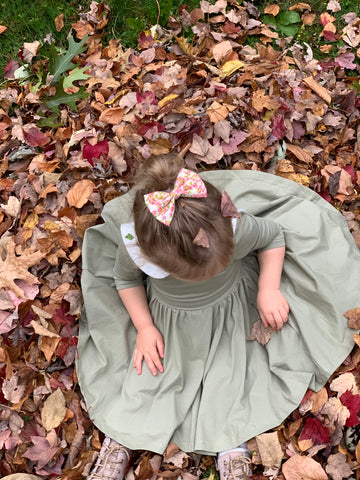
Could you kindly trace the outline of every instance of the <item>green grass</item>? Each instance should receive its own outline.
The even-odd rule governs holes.
[[[52,33],[54,38],[63,46],[67,45],[66,37],[73,23],[78,20],[78,10],[87,10],[92,0],[0,0],[0,25],[4,25],[9,29],[4,33],[0,35],[0,46],[1,50],[0,63],[0,76],[10,58],[15,59],[20,47],[26,42],[41,41],[48,33]],[[107,34],[104,40],[107,41],[111,38],[121,38],[123,46],[136,46],[139,33],[148,26],[156,23],[158,15],[158,8],[156,0],[108,0],[111,11],[109,24],[106,28]],[[165,25],[170,14],[176,12],[181,3],[186,3],[191,9],[199,6],[200,0],[159,0],[160,8],[160,24]],[[56,32],[54,19],[63,12],[65,25],[60,33]]]
[[[24,42],[42,41],[47,34],[51,33],[61,46],[67,47],[66,37],[71,27],[71,23],[77,21],[79,10],[87,10],[92,0],[0,0],[0,25],[6,25],[8,30],[0,36],[0,46],[1,50],[0,63],[0,76],[10,58],[16,59],[17,52]],[[108,0],[111,12],[104,39],[105,44],[112,38],[120,38],[124,46],[136,47],[139,34],[145,28],[156,23],[158,16],[158,8],[156,0]],[[318,47],[330,43],[323,39],[318,39],[322,28],[317,19],[312,26],[301,27],[295,36],[293,41],[306,42],[312,46],[315,57],[319,59],[330,55],[321,53]],[[159,0],[160,8],[160,24],[165,26],[170,14],[176,14],[178,7],[183,3],[188,5],[190,10],[199,6],[201,0]],[[336,17],[338,30],[346,24],[341,16],[353,10],[360,15],[358,0],[341,0],[342,11],[337,13],[329,12]],[[277,3],[282,11],[286,11],[290,6],[295,4],[298,0],[281,0],[276,2],[272,0],[254,0],[254,3],[262,13],[267,4]],[[328,0],[311,0],[310,4],[314,13],[319,14],[326,11]],[[56,32],[54,18],[64,12],[65,26],[61,32]],[[330,56],[335,56],[338,49],[337,42],[333,42]],[[248,43],[252,43],[255,39],[248,37]]]

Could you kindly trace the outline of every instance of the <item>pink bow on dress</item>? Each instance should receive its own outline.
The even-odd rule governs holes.
[[[166,225],[169,226],[173,218],[175,207],[175,200],[180,197],[186,197],[199,198],[207,196],[207,192],[206,187],[199,175],[183,167],[179,172],[172,191],[157,191],[144,195],[145,204],[151,213],[155,216],[157,220]]]

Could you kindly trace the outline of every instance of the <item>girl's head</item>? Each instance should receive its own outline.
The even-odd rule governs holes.
[[[145,256],[152,262],[174,276],[186,280],[201,280],[210,278],[225,269],[229,262],[233,252],[233,233],[231,219],[223,217],[221,213],[221,193],[211,184],[204,181],[207,191],[207,196],[203,198],[197,198],[181,197],[175,200],[175,209],[173,218],[169,226],[162,223],[153,215],[145,204],[144,195],[157,191],[172,190],[180,170],[184,166],[179,158],[169,155],[155,157],[148,159],[140,170],[137,177],[137,186],[133,209],[135,224],[135,228],[140,248]],[[205,247],[193,243],[201,228],[205,232],[209,246]]]

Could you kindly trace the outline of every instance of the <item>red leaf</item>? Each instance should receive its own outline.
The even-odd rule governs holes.
[[[276,138],[281,139],[284,137],[287,132],[287,129],[284,123],[284,121],[283,117],[279,116],[275,116],[273,119],[272,133]]]
[[[86,139],[83,148],[83,158],[85,158],[92,165],[90,166],[94,166],[93,158],[94,159],[99,159],[102,155],[106,158],[108,157],[109,149],[108,141],[105,138],[104,140],[94,145],[91,145]]]
[[[70,328],[73,324],[73,318],[72,316],[67,314],[67,313],[69,309],[69,304],[66,300],[62,300],[61,307],[55,311],[55,314],[53,315],[53,319],[57,324],[61,324],[66,325]]]
[[[19,68],[19,64],[18,62],[11,59],[10,59],[4,70],[3,77],[6,79],[14,79],[14,72]]]
[[[27,144],[34,147],[47,145],[46,144],[50,142],[50,138],[42,132],[41,131],[40,129],[36,127],[32,127],[27,131],[24,130],[24,137]]]
[[[142,32],[141,33],[138,42],[140,48],[145,49],[153,46],[154,42],[154,40],[152,36],[149,34],[148,36],[144,31]]]
[[[302,440],[311,439],[314,444],[324,444],[328,443],[330,437],[328,429],[315,417],[306,418],[304,427],[298,440]]]
[[[58,346],[56,350],[56,355],[61,357],[64,361],[65,354],[66,356],[67,351],[70,346],[77,346],[78,341],[76,337],[62,337],[60,341]]]
[[[350,390],[348,390],[340,396],[340,400],[345,407],[347,407],[350,413],[350,417],[349,417],[344,425],[349,427],[358,425],[360,422],[358,416],[360,409],[360,395],[353,395]]]

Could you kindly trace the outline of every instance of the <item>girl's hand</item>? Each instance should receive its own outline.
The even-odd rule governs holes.
[[[149,369],[154,376],[156,376],[158,371],[163,372],[164,370],[160,358],[164,358],[164,343],[162,335],[154,325],[151,325],[139,330],[138,331],[136,346],[134,352],[134,366],[139,376],[142,372],[142,363],[144,358]]]
[[[260,317],[265,327],[271,326],[275,330],[280,330],[285,322],[288,320],[289,306],[287,301],[279,289],[268,289],[264,290],[259,290],[257,298],[257,305]]]

